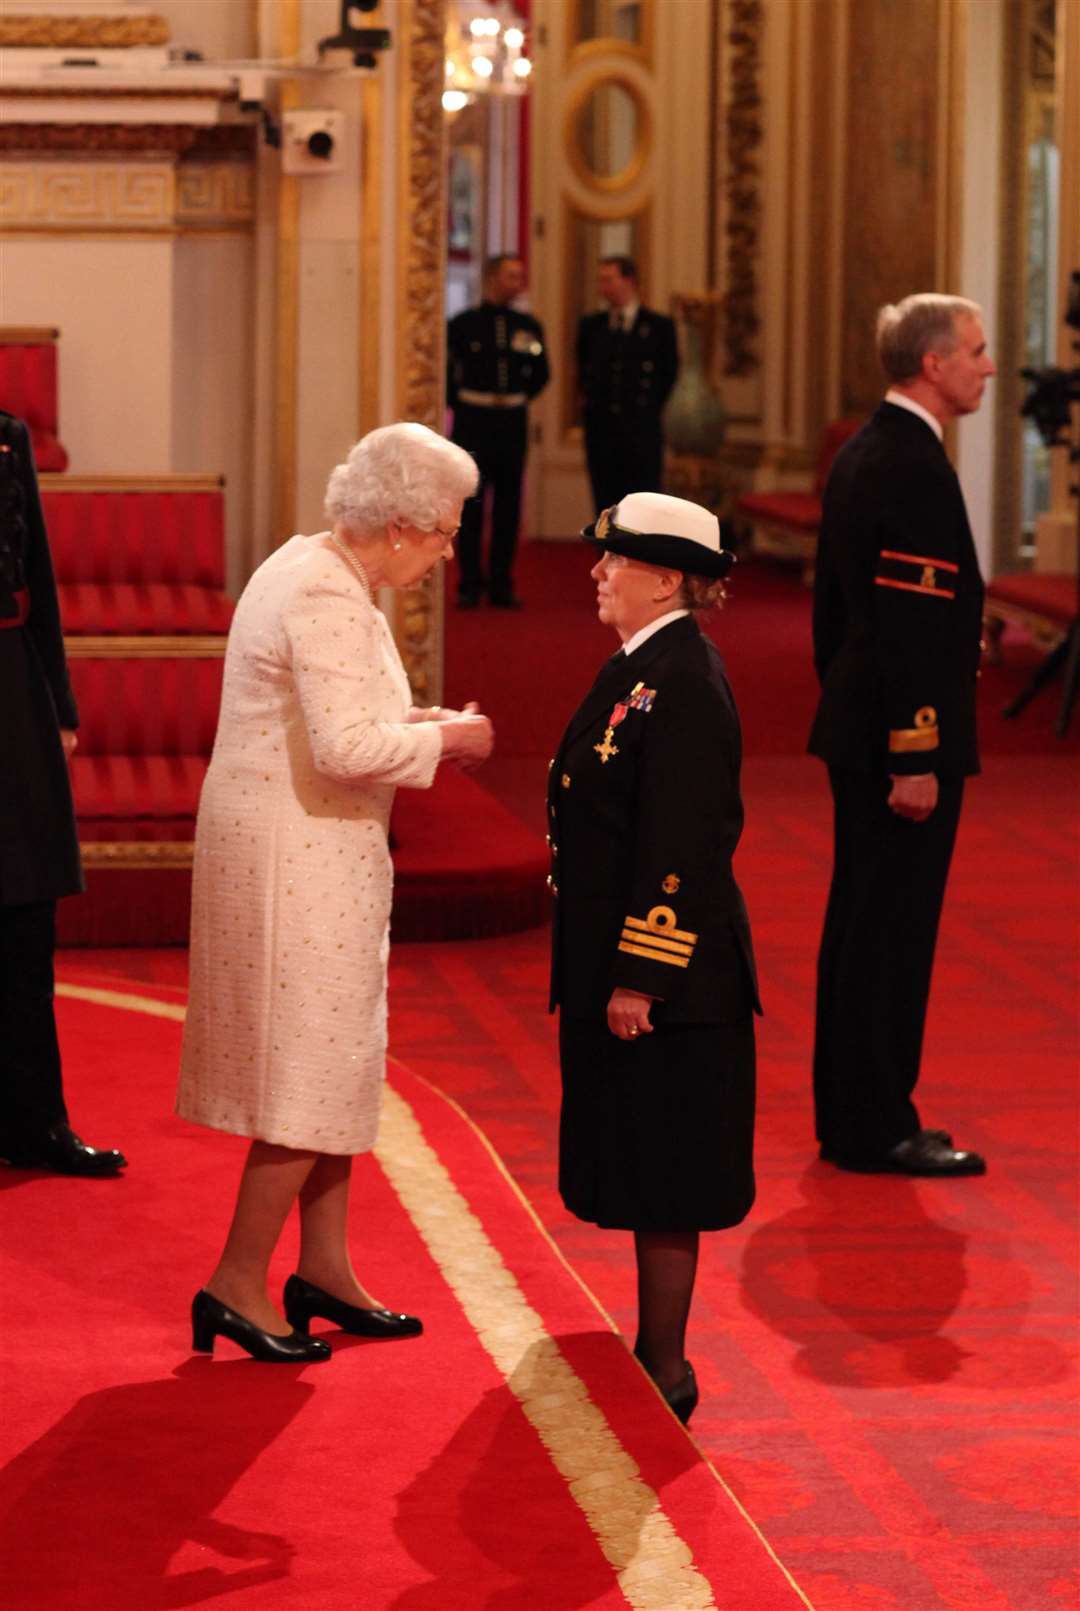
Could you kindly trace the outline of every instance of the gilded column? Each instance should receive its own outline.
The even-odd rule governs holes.
[[[398,101],[400,108],[397,312],[398,352],[398,417],[442,430],[445,406],[445,319],[444,306],[446,175],[445,129],[441,100],[445,77],[446,0],[402,0],[395,29],[401,55]],[[442,567],[397,600],[395,634],[417,703],[438,701],[442,678]]]
[[[1058,256],[1059,320],[1056,362],[1063,368],[1074,369],[1079,361],[1076,346],[1080,333],[1063,323],[1064,303],[1072,273],[1080,269],[1080,0],[1057,0],[1056,61],[1057,148],[1060,153],[1060,215]],[[1051,507],[1036,524],[1036,569],[1040,571],[1074,571],[1077,566],[1077,496],[1069,490],[1077,479],[1077,466],[1069,464],[1065,451],[1059,449],[1053,453]],[[1074,420],[1080,413],[1079,406],[1074,409]]]

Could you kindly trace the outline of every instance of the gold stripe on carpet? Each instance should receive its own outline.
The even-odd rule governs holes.
[[[127,993],[99,988],[66,984],[57,984],[55,994],[61,997],[138,1012],[183,1022],[187,1012],[183,1006]]]
[[[633,1611],[718,1611],[710,1585],[693,1564],[692,1553],[559,1348],[426,1138],[408,1102],[387,1084],[376,1157],[483,1345],[509,1386],[582,1511]],[[185,1007],[126,992],[59,983],[55,993],[63,997],[183,1022]],[[570,1275],[588,1292],[587,1288],[557,1248],[485,1136],[454,1101],[444,1098],[478,1137]],[[810,1604],[742,1506],[707,1461],[712,1472],[804,1604]]]
[[[489,1355],[499,1369],[584,1514],[629,1603],[637,1611],[717,1611],[710,1585],[694,1566],[691,1552],[664,1512],[656,1493],[649,1487],[558,1347],[425,1137],[409,1105],[389,1086],[386,1091],[376,1156]]]

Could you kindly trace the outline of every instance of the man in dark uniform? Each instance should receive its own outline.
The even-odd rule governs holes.
[[[629,257],[616,256],[600,260],[596,286],[608,309],[585,317],[580,322],[577,340],[578,378],[583,401],[585,452],[596,514],[631,492],[661,490],[663,471],[662,411],[679,373],[675,322],[663,314],[641,305],[636,265]]]
[[[0,410],[0,747],[5,761],[0,766],[0,1159],[12,1166],[88,1176],[116,1175],[127,1161],[118,1151],[90,1148],[72,1131],[65,1106],[53,1004],[53,968],[56,899],[83,889],[67,761],[75,746],[78,717],[68,678],[56,593],[28,432],[23,422]]]
[[[891,384],[884,401],[836,458],[825,492],[814,598],[814,650],[822,694],[808,747],[828,764],[835,809],[835,861],[819,957],[814,1075],[817,1133],[823,1159],[846,1169],[919,1175],[982,1174],[986,1163],[977,1153],[956,1150],[947,1132],[922,1128],[914,1102],[937,931],[966,777],[979,771],[975,719],[983,588],[960,485],[942,444],[942,426],[978,408],[992,366],[977,305],[958,298],[922,293],[880,311],[877,349]]]
[[[525,268],[518,256],[504,255],[490,258],[485,266],[482,304],[459,313],[448,325],[448,402],[453,411],[452,440],[473,455],[480,473],[479,492],[464,504],[458,548],[460,570],[458,605],[468,609],[480,604],[486,587],[491,604],[502,609],[520,607],[511,578],[520,522],[522,480],[527,452],[528,403],[543,390],[550,376],[543,328],[536,318],[511,306],[525,287]],[[490,486],[492,497],[489,569],[486,583],[482,563],[482,529],[485,492]]]

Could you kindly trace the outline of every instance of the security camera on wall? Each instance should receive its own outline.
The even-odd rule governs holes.
[[[329,50],[350,50],[355,68],[374,69],[377,64],[377,53],[389,49],[391,44],[391,31],[384,28],[365,28],[357,25],[353,15],[374,11],[380,0],[341,0],[339,32],[320,41],[318,47],[319,57]]]

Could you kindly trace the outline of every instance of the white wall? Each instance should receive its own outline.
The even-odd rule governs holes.
[[[6,241],[3,246],[3,321],[9,325],[58,326],[59,437],[69,452],[71,473],[166,473],[172,466],[173,366],[171,330],[174,264],[172,240],[80,239],[46,236]]]
[[[251,398],[254,382],[253,247],[247,235],[180,236],[175,245],[171,338],[173,361],[173,389],[171,470],[183,473],[226,475],[227,584],[234,593],[246,579],[246,562],[253,514],[251,493],[253,442]]]
[[[163,16],[170,24],[171,46],[199,49],[207,59],[227,59],[248,58],[254,55],[254,10],[251,0],[148,0],[149,8],[155,15]],[[88,12],[97,8],[88,0],[82,0],[81,9]]]

